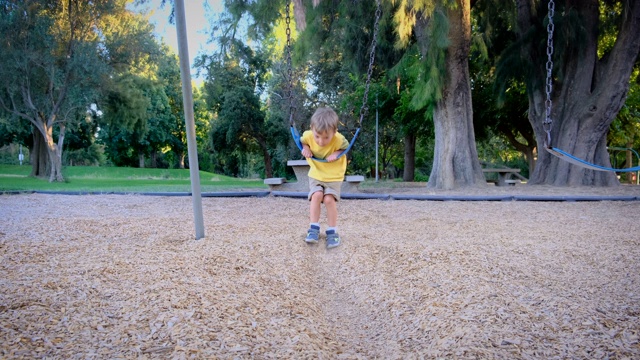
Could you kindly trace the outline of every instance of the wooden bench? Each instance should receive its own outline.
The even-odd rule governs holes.
[[[498,177],[496,184],[497,186],[501,186],[514,185],[521,180],[511,180],[511,176],[520,172],[520,169],[508,168],[486,168],[482,170],[485,173],[497,173]]]
[[[269,185],[271,189],[272,186],[278,186],[283,184],[287,182],[287,179],[285,178],[267,178],[264,180],[264,184]]]

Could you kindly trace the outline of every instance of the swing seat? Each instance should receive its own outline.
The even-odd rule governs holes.
[[[579,158],[572,155],[560,149],[553,147],[545,147],[546,151],[557,157],[574,165],[597,171],[627,172],[633,172],[640,171],[640,166],[633,167],[629,168],[618,168],[606,167],[591,163]]]
[[[291,133],[294,141],[299,150],[302,151],[303,147],[300,139],[301,137],[298,131],[294,126],[290,126]],[[361,128],[358,127],[353,137],[348,146],[338,157],[339,158],[347,154],[354,144],[357,137],[359,133]],[[318,159],[314,157],[311,157],[312,160],[319,162],[327,162],[327,159]]]

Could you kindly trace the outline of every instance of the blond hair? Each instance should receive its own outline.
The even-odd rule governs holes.
[[[330,107],[319,107],[314,113],[311,118],[311,122],[310,127],[318,133],[324,133],[329,131],[336,132],[338,127],[339,118],[335,111]]]

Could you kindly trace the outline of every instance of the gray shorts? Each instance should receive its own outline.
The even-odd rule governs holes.
[[[309,178],[309,186],[310,190],[308,196],[308,200],[311,200],[312,194],[319,191],[322,192],[326,195],[328,194],[333,195],[336,201],[340,201],[341,195],[341,191],[342,181],[329,182],[325,182],[319,181],[310,177]]]

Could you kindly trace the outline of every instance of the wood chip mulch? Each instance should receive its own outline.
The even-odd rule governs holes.
[[[300,198],[203,198],[206,238],[196,241],[191,198],[126,195],[91,195],[77,196],[30,194],[0,196],[0,358],[15,359],[54,358],[69,359],[118,358],[233,359],[414,359],[423,358],[484,359],[639,359],[640,351],[640,201],[550,202],[500,202],[343,200],[339,205],[339,228],[344,245],[327,251],[322,243],[310,247],[303,240],[308,223],[308,202]]]

